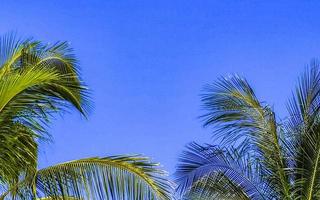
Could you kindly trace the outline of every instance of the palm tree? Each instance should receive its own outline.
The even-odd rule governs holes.
[[[76,160],[59,164],[38,170],[38,141],[50,139],[50,135],[46,130],[52,115],[73,107],[86,117],[91,104],[88,95],[88,90],[80,78],[77,61],[72,50],[66,42],[58,42],[51,45],[30,39],[20,40],[12,33],[0,38],[0,147],[0,199],[117,199],[170,199],[170,193],[171,185],[164,175],[163,171],[158,168],[158,164],[152,162],[147,158],[138,155],[134,156],[112,156],[101,158],[96,157]]]
[[[206,86],[202,101],[206,112],[202,117],[205,127],[212,127],[214,139],[218,142],[217,145],[191,143],[181,155],[176,173],[177,189],[185,199],[283,199],[298,199],[309,200],[320,199],[320,78],[319,63],[314,60],[300,78],[292,97],[288,102],[288,117],[280,120],[276,115],[272,107],[259,100],[247,80],[235,75],[228,78],[221,78],[212,84]]]

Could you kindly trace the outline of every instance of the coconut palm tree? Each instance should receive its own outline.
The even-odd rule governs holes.
[[[170,191],[171,187],[162,170],[158,168],[158,164],[152,162],[147,158],[138,155],[134,156],[112,156],[101,158],[96,157],[76,160],[59,164],[42,169],[38,169],[38,141],[51,139],[46,129],[53,115],[72,107],[79,111],[85,118],[91,105],[88,96],[88,90],[79,76],[78,64],[72,50],[66,42],[58,42],[50,45],[31,39],[19,39],[13,34],[8,34],[0,38],[0,199],[134,199],[170,199]]]
[[[212,84],[206,86],[202,101],[206,112],[202,117],[205,127],[212,127],[213,135],[217,145],[191,143],[181,155],[176,173],[176,179],[179,193],[186,199],[277,199],[281,200],[296,199],[311,200],[320,199],[320,78],[319,63],[314,60],[299,79],[298,84],[287,104],[288,112],[288,117],[283,119],[277,117],[272,107],[259,100],[247,80],[236,75],[226,78],[221,78]]]

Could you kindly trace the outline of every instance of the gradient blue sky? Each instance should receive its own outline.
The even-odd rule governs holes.
[[[217,77],[235,72],[246,77],[252,83],[259,97],[273,105],[281,117],[285,116],[285,103],[292,90],[298,75],[311,58],[320,56],[320,1],[213,1],[184,0],[178,1],[167,0],[155,1],[96,0],[32,1],[1,1],[0,24],[0,34],[13,30],[24,36],[31,36],[47,42],[66,40],[71,43],[81,63],[83,78],[92,90],[92,97],[94,101],[94,109],[87,122],[74,112],[57,118],[49,129],[55,139],[55,143],[41,145],[40,160],[40,168],[60,162],[83,157],[130,153],[142,153],[160,162],[172,174],[178,156],[185,144],[191,141],[212,142],[210,131],[201,127],[201,123],[197,118],[201,113],[199,95],[204,84],[214,81]]]

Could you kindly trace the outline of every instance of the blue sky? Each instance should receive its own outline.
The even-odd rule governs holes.
[[[172,173],[178,156],[185,144],[194,140],[200,142],[213,142],[209,130],[201,128],[201,122],[197,117],[203,113],[200,107],[199,95],[204,84],[212,82],[219,76],[237,73],[247,78],[256,90],[260,99],[272,105],[279,114],[278,118],[286,116],[285,103],[290,95],[299,74],[311,58],[320,57],[320,1],[216,1],[212,0],[204,1],[190,0],[172,1],[128,1],[124,0],[58,1],[5,1],[1,2],[0,23],[0,32],[16,31],[22,36],[30,36],[48,42],[68,40],[74,48],[81,65],[83,78],[91,89],[95,108],[87,121],[74,112],[57,117],[50,129],[55,141],[51,144],[41,144],[40,168],[56,163],[84,157],[131,153],[140,153],[150,157],[155,161],[161,162],[165,169]]]

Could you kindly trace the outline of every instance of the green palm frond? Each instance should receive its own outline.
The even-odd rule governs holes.
[[[276,192],[284,199],[290,198],[290,191],[289,176],[291,171],[288,168],[288,162],[285,156],[285,141],[281,140],[282,134],[278,127],[273,110],[268,106],[261,103],[257,98],[252,88],[246,80],[237,76],[232,76],[228,78],[222,78],[211,85],[206,86],[206,92],[203,96],[202,101],[207,112],[203,117],[205,126],[214,126],[215,137],[222,137],[227,144],[234,143],[238,143],[247,140],[252,146],[252,155],[261,161],[264,167],[266,178],[271,182]]]
[[[71,50],[65,42],[59,42],[49,46],[37,41],[16,39],[14,35],[10,34],[0,38],[0,59],[1,63],[0,74],[0,123],[5,126],[7,121],[17,121],[38,133],[45,132],[44,124],[46,127],[52,113],[63,110],[71,105],[77,109],[86,116],[89,106],[88,91],[79,77],[77,62]]]
[[[73,197],[83,199],[131,199],[138,199],[143,200],[152,199],[167,200],[171,199],[171,193],[172,187],[171,183],[167,181],[165,172],[158,168],[158,164],[150,162],[148,158],[137,156],[114,156],[102,158],[92,158],[77,160],[60,164],[40,170],[37,174],[35,182],[37,186],[38,195],[46,197]]]
[[[5,72],[0,73],[4,77],[13,71],[19,73],[23,72],[27,68],[33,68],[51,71],[54,71],[60,75],[60,81],[62,81],[65,88],[59,88],[55,92],[57,93],[49,93],[48,97],[52,97],[69,101],[81,112],[85,114],[89,102],[87,94],[87,90],[83,83],[79,77],[79,71],[77,61],[71,49],[66,42],[58,42],[52,45],[45,45],[38,41],[29,40],[19,40],[11,35],[0,38],[1,39],[6,41],[9,40],[13,40],[9,43],[15,44],[13,45],[5,46],[3,51],[5,55],[0,54],[0,58],[5,58],[6,60],[2,65],[1,70]],[[67,92],[72,93],[73,99],[69,95],[63,95]],[[76,102],[73,98],[78,99]]]
[[[195,143],[191,143],[180,157],[176,172],[176,181],[178,185],[177,191],[189,199],[198,198],[209,199],[214,196],[218,199],[223,198],[232,197],[236,194],[241,199],[266,199],[266,197],[272,195],[272,190],[268,189],[268,194],[266,195],[267,188],[261,185],[261,180],[255,180],[260,177],[261,173],[259,170],[259,163],[252,160],[248,156],[247,149],[244,145],[241,149],[231,149],[229,150],[210,145],[202,146]]]
[[[188,193],[184,198],[186,199],[195,200],[213,200],[211,199],[227,200],[231,199],[236,200],[249,200],[251,199],[244,191],[241,187],[237,185],[222,173],[216,172],[218,173],[213,173],[207,176],[202,177],[201,179],[194,183],[192,187]]]
[[[310,67],[301,77],[293,97],[290,101],[288,105],[290,120],[286,131],[290,134],[294,144],[293,153],[295,163],[295,196],[309,200],[320,198],[320,123],[319,119],[320,113],[320,77],[319,64],[317,61],[313,61]]]
[[[102,158],[92,158],[77,160],[60,164],[37,171],[38,149],[38,139],[47,138],[46,128],[53,114],[62,111],[70,107],[76,108],[83,116],[87,116],[90,108],[90,101],[88,95],[88,90],[80,78],[78,64],[72,50],[66,42],[58,42],[51,45],[30,39],[17,39],[14,34],[9,34],[0,38],[0,127],[0,199],[14,199],[18,200],[43,199],[147,199],[162,200],[171,199],[171,192],[172,186],[162,170],[158,168],[158,164],[151,162],[146,158],[138,156],[118,156]]]
[[[36,171],[37,167],[37,156],[38,146],[34,139],[33,132],[29,129],[16,122],[10,122],[10,130],[3,128],[0,131],[0,171],[1,183],[0,184],[2,187],[0,191],[5,191],[9,188],[15,185],[19,182],[22,177],[26,178],[34,175]]]
[[[79,77],[77,62],[71,50],[65,42],[60,42],[53,45],[45,45],[39,41],[18,39],[14,34],[8,34],[0,38],[0,128],[0,182],[1,180],[0,192],[10,190],[19,182],[27,177],[34,175],[37,165],[37,155],[38,149],[37,140],[43,138],[48,138],[46,128],[51,119],[51,115],[69,107],[74,107],[86,116],[89,106],[88,91]]]

